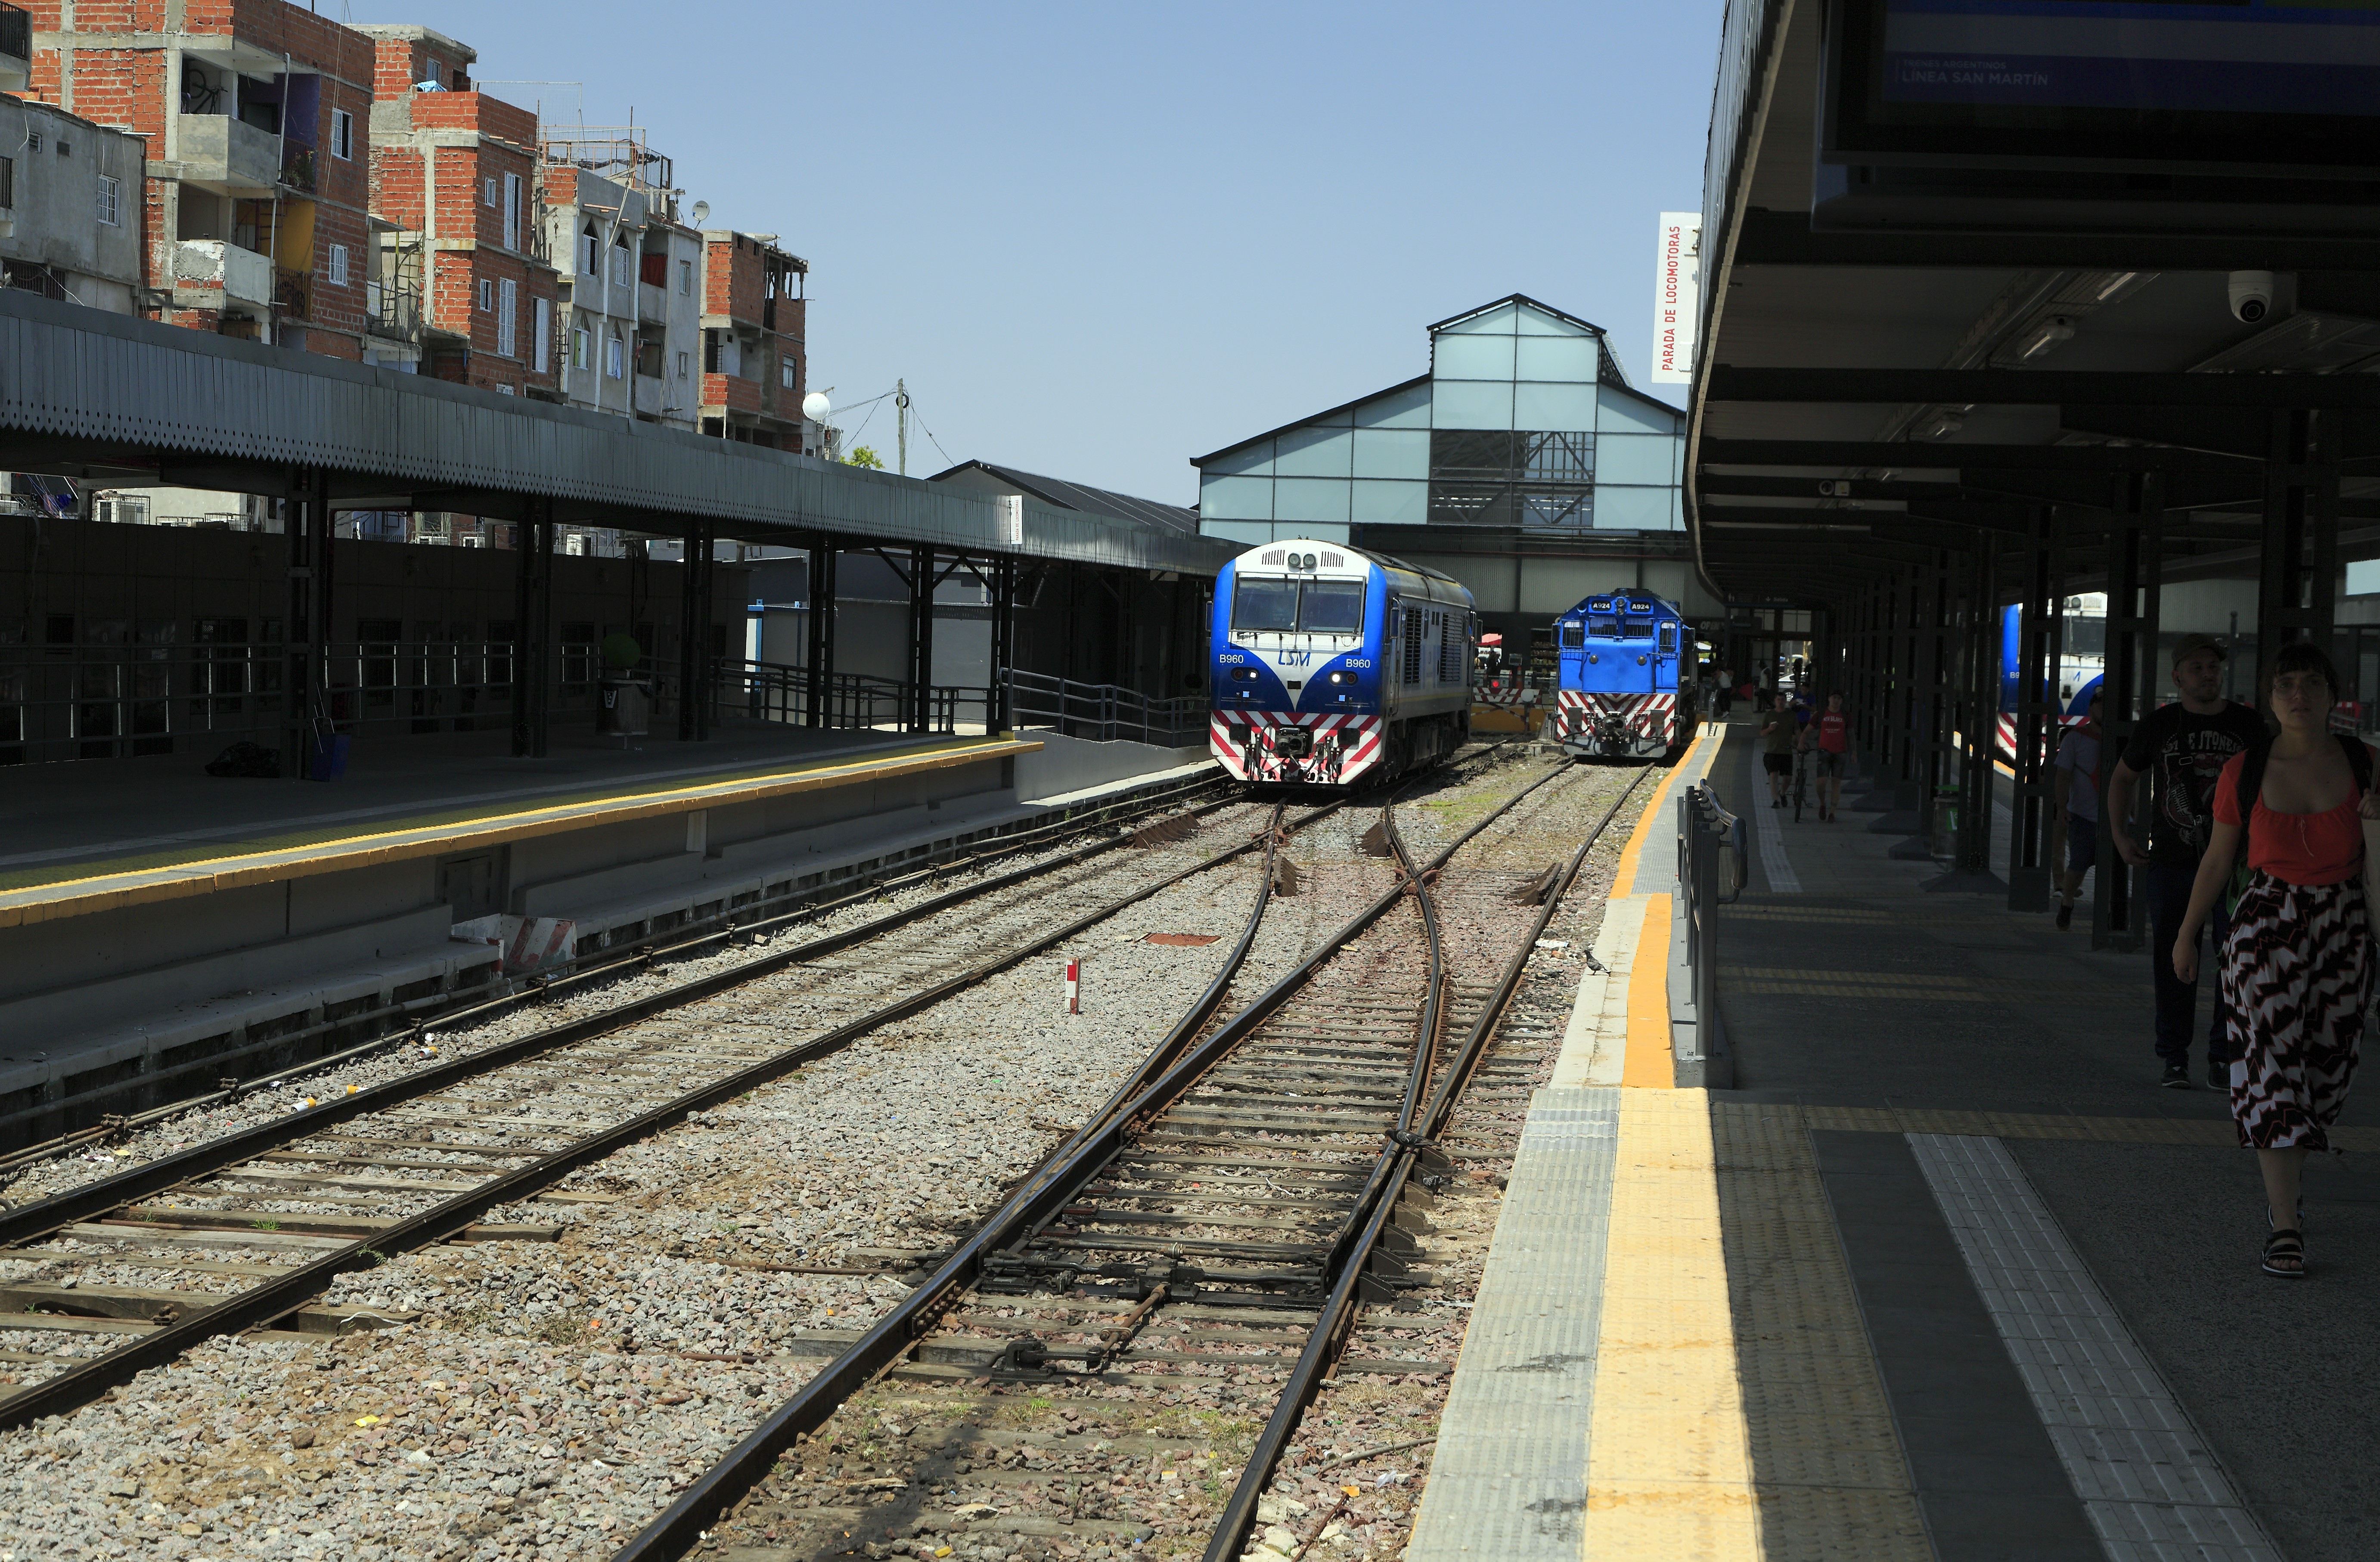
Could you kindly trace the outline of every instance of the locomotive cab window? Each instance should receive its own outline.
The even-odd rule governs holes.
[[[1617,638],[1620,634],[1620,624],[1618,619],[1609,617],[1599,617],[1590,621],[1590,633],[1600,638]]]
[[[1560,645],[1563,649],[1578,649],[1584,647],[1585,639],[1585,625],[1577,624],[1566,624],[1560,626]]]
[[[1361,633],[1365,586],[1359,581],[1306,583],[1303,587],[1298,626],[1308,633],[1356,635]]]
[[[1631,618],[1626,621],[1624,628],[1624,637],[1634,639],[1652,638],[1654,632],[1654,622],[1649,618]]]
[[[1298,586],[1291,580],[1242,579],[1238,581],[1233,604],[1232,626],[1235,631],[1288,631],[1295,626]]]

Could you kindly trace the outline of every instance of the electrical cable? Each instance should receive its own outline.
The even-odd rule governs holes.
[[[913,395],[909,411],[913,418],[948,465],[955,466],[959,465],[940,443],[938,439],[932,433],[929,428],[923,424],[922,418],[915,406]]]

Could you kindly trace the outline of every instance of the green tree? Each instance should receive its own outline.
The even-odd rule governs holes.
[[[854,448],[844,458],[844,464],[878,470],[884,470],[884,464],[871,447],[861,445]]]

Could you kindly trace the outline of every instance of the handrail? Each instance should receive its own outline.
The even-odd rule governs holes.
[[[1178,747],[1205,735],[1211,708],[1204,697],[1153,698],[1123,685],[1086,684],[1010,667],[998,675],[1007,685],[1012,721],[1016,729],[1042,728],[1093,741],[1114,741],[1126,737],[1155,745]]]
[[[1675,954],[1670,984],[1673,1051],[1682,1084],[1722,1085],[1731,1083],[1731,1072],[1714,1060],[1725,1058],[1716,986],[1719,960],[1718,907],[1736,901],[1743,890],[1746,871],[1745,820],[1726,809],[1714,787],[1696,782],[1680,789],[1676,807],[1678,840]]]

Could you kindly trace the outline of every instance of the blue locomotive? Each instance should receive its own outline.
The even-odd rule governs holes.
[[[1663,755],[1686,740],[1695,719],[1695,654],[1690,629],[1674,603],[1632,587],[1589,597],[1558,619],[1559,695],[1546,734],[1573,756],[1648,757]]]
[[[1340,543],[1303,539],[1259,545],[1225,564],[1219,575],[1210,636],[1211,752],[1232,775],[1250,782],[1343,786],[1370,776],[1395,774],[1451,753],[1467,740],[1477,627],[1471,593],[1450,576]]]

